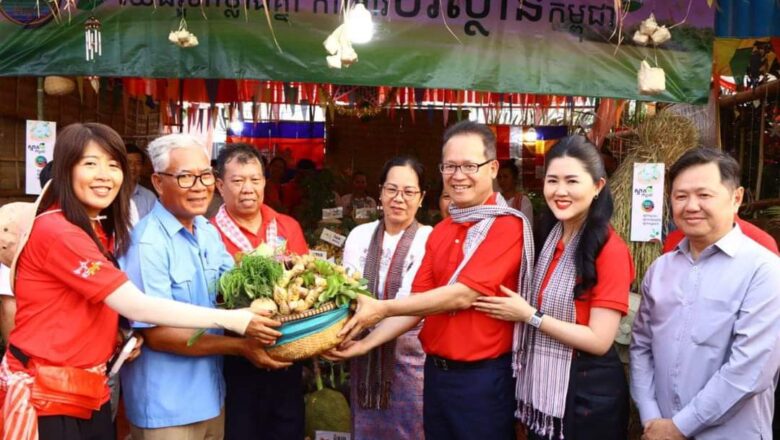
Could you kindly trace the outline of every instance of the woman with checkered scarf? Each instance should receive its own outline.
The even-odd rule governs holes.
[[[572,136],[563,139],[547,153],[544,183],[544,195],[548,208],[538,229],[537,261],[532,289],[524,297],[504,287],[505,297],[479,297],[475,307],[495,318],[518,322],[514,338],[517,407],[516,416],[528,429],[530,439],[607,440],[622,440],[626,438],[628,415],[628,389],[623,367],[612,345],[621,317],[627,313],[629,289],[635,274],[629,250],[609,224],[613,209],[613,199],[606,181],[606,172],[597,148],[582,136]]]

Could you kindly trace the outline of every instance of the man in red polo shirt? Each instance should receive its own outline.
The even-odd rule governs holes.
[[[276,247],[284,246],[288,253],[299,254],[309,253],[300,225],[291,217],[278,213],[263,203],[265,182],[265,171],[262,159],[255,147],[245,144],[230,144],[221,151],[217,160],[216,171],[218,176],[217,187],[225,201],[211,222],[216,226],[229,253],[235,257],[240,253],[247,253],[263,243]],[[296,364],[289,368],[269,371],[256,368],[245,359],[227,355],[224,359],[224,373],[226,384],[225,415],[225,439],[248,439],[263,438],[283,440],[301,440],[304,436],[304,408],[301,364]]]
[[[426,439],[514,439],[515,382],[512,373],[513,323],[494,319],[471,307],[478,296],[502,295],[500,285],[518,289],[519,272],[522,267],[524,288],[531,264],[520,264],[531,259],[532,241],[528,224],[491,189],[498,170],[494,134],[487,126],[464,120],[445,131],[440,169],[446,191],[451,197],[450,217],[435,226],[426,245],[426,252],[412,287],[413,296],[384,302],[360,297],[357,311],[342,332],[349,340],[364,329],[387,317],[392,317],[382,322],[364,339],[344,344],[330,356],[340,358],[360,355],[407,330],[425,316],[420,338],[426,357],[424,383],[424,427]]]

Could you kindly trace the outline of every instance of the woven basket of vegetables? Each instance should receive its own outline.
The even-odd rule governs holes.
[[[269,312],[283,324],[279,329],[282,335],[273,346],[267,348],[268,354],[278,360],[293,361],[308,358],[333,348],[341,342],[338,333],[343,327],[350,314],[350,304],[361,294],[371,295],[366,288],[366,282],[357,271],[349,275],[343,267],[309,255],[286,257],[278,256],[268,247],[262,246],[256,250],[241,257],[237,265],[220,278],[219,289],[228,308],[249,307],[257,313],[264,311]]]

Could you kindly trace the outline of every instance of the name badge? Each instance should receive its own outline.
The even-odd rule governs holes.
[[[326,242],[338,247],[342,247],[346,239],[346,236],[337,233],[329,229],[325,228],[321,234],[320,239]]]
[[[335,208],[328,208],[322,209],[322,220],[326,220],[339,219],[343,218],[343,207],[337,207]]]
[[[315,257],[320,259],[327,260],[328,256],[327,252],[318,250],[311,250],[310,249],[309,254]]]

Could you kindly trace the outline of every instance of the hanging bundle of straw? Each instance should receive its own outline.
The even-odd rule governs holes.
[[[637,127],[636,134],[628,139],[630,151],[610,179],[610,185],[614,196],[615,206],[612,222],[614,228],[628,244],[636,267],[636,283],[639,285],[648,267],[661,253],[661,244],[656,242],[630,242],[631,207],[634,163],[659,162],[665,163],[667,169],[687,150],[698,145],[698,130],[688,118],[661,110],[656,116],[649,118]],[[665,219],[670,219],[668,195],[665,195]],[[667,189],[670,182],[666,182]]]

